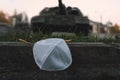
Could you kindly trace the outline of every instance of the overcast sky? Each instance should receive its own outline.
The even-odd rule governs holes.
[[[66,6],[79,7],[79,8],[83,13],[84,15],[90,17],[88,18],[94,21],[97,21],[105,23],[108,21],[110,21],[114,23],[114,24],[116,23],[120,24],[120,0],[62,0],[63,2]],[[29,17],[30,20],[32,16],[39,14],[39,12],[45,7],[53,6],[52,7],[59,5],[58,4],[58,0],[0,0],[0,10],[2,10],[6,12],[11,15],[13,14],[15,9],[16,9],[18,13],[21,12],[26,12]]]

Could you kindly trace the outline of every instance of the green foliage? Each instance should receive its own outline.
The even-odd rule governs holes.
[[[29,31],[24,32],[26,33],[10,33],[12,34],[9,33],[2,36],[0,36],[0,41],[18,41],[18,39],[22,39],[28,41],[29,42],[33,42],[33,43],[40,40],[50,38],[61,38],[67,40],[67,39],[71,39],[73,43],[74,42],[98,42],[113,43],[120,43],[120,38],[114,39],[110,37],[108,38],[103,38],[101,39],[97,37],[91,36],[83,36],[82,34],[78,34],[76,35],[72,33],[68,34],[66,33],[51,35],[41,33],[43,32],[33,33]]]
[[[27,31],[23,33],[8,33],[1,36],[0,37],[0,41],[18,41],[18,39],[22,39],[30,42],[35,42],[42,39],[48,38],[48,35],[44,34],[40,32],[38,33],[34,33]]]

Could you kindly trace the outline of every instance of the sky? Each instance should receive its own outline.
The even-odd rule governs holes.
[[[67,6],[78,7],[85,16],[88,16],[89,19],[95,21],[101,22],[104,23],[108,23],[106,22],[111,21],[114,25],[115,23],[120,24],[120,0],[62,0],[62,1],[66,6],[67,8]],[[46,7],[53,7],[58,5],[58,0],[0,0],[0,10],[2,10],[10,15],[14,15],[13,14],[15,10],[16,9],[18,13],[22,12],[26,12],[29,18],[29,20],[30,20],[32,16],[38,15],[41,10]]]

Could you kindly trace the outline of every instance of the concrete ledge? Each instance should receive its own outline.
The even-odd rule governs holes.
[[[70,48],[72,54],[73,60],[73,62],[71,66],[67,69],[63,71],[55,72],[49,72],[40,70],[36,65],[34,61],[32,50],[33,43],[32,45],[18,42],[0,42],[0,80],[120,80],[120,49],[117,49],[109,45],[107,45],[103,43],[69,43],[68,45]]]
[[[31,45],[26,43],[20,42],[0,42],[0,46],[29,46]]]

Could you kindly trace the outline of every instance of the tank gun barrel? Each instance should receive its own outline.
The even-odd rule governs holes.
[[[63,5],[62,0],[58,0],[59,2],[59,7]]]
[[[60,14],[65,15],[66,13],[66,8],[64,4],[63,5],[62,0],[58,0],[59,4],[59,12]]]

